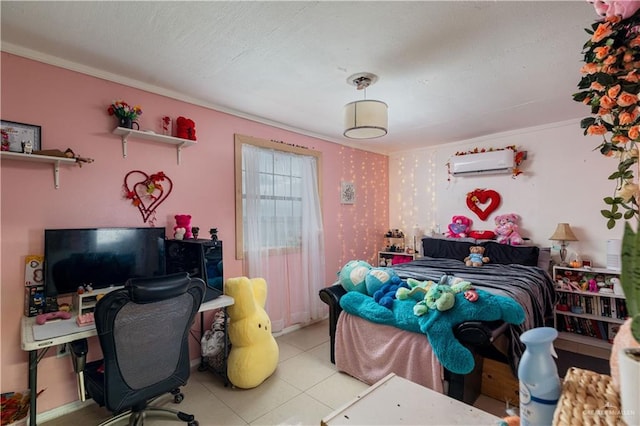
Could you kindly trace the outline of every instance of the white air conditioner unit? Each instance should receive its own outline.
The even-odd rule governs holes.
[[[514,151],[510,149],[503,149],[505,150],[492,151],[470,154],[461,155],[452,157],[450,161],[450,173],[454,176],[460,176],[484,174],[502,174],[511,173],[514,166]]]

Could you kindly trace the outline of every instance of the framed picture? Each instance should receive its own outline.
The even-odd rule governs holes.
[[[341,181],[341,204],[355,204],[355,186],[353,182]]]
[[[31,143],[31,150],[36,151],[41,150],[41,126],[3,120],[0,120],[1,124],[2,150],[6,150],[20,153],[24,152],[23,145],[29,142]],[[8,150],[6,147],[8,143]]]

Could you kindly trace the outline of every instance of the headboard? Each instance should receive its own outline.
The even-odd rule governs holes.
[[[528,266],[537,266],[548,272],[550,258],[549,249],[541,249],[537,246],[530,245],[514,246],[499,243],[489,240],[476,240],[468,238],[461,239],[441,238],[424,237],[422,240],[424,256],[435,258],[443,258],[456,259],[462,261],[470,254],[470,247],[478,245],[484,247],[485,251],[484,255],[490,258],[490,263],[499,264],[518,264]]]

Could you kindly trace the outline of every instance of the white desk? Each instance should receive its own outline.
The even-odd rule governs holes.
[[[31,425],[37,425],[37,411],[36,399],[37,391],[37,367],[39,362],[44,356],[50,347],[98,335],[94,325],[82,327],[78,327],[75,320],[76,316],[66,320],[59,320],[65,322],[66,334],[40,340],[34,340],[33,326],[38,327],[35,323],[36,317],[23,317],[21,323],[21,349],[29,352],[29,374],[28,385],[31,393],[30,404],[30,417]],[[204,312],[217,309],[224,308],[226,317],[226,307],[233,305],[235,301],[230,296],[222,295],[215,299],[201,304],[199,311],[200,315],[200,327],[201,339],[204,332]],[[227,344],[225,345],[225,361],[226,357]],[[204,358],[201,358],[201,366],[204,362]],[[226,381],[226,371],[223,372]]]
[[[391,373],[360,394],[353,400],[321,420],[321,426],[354,425],[417,425],[421,424],[442,425],[496,425],[500,423],[500,418],[457,400],[417,384]]]

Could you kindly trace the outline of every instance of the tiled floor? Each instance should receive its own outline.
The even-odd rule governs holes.
[[[163,405],[195,415],[201,426],[228,425],[319,425],[321,419],[340,407],[366,389],[368,385],[337,371],[329,359],[329,347],[328,324],[324,321],[277,338],[280,351],[280,361],[275,373],[257,388],[246,390],[224,386],[221,378],[209,372],[193,371],[187,386],[182,389],[186,399],[179,405],[173,404],[169,396],[154,405]],[[42,426],[87,426],[96,425],[110,416],[108,412],[93,403],[82,409],[42,424]],[[481,395],[475,406],[500,416],[504,416],[504,404]],[[172,419],[149,416],[144,424],[152,426],[181,424]],[[125,419],[121,424],[127,424]]]

